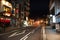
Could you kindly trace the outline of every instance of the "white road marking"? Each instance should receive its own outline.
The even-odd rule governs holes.
[[[24,30],[24,31],[15,35],[16,36],[22,34],[24,34],[26,30]]]
[[[17,34],[17,32],[14,33],[8,37],[11,37]]]
[[[8,38],[19,35],[24,34],[26,30],[24,30],[24,31],[20,33],[16,32],[10,35]]]
[[[26,40],[28,37],[29,34],[30,36],[31,32],[29,32],[29,33],[20,39],[21,40]]]
[[[30,34],[35,32],[36,29],[33,30],[26,35],[19,40],[26,40],[29,36],[27,35],[31,35]]]
[[[23,39],[25,40],[29,37],[27,36]]]
[[[35,32],[36,29],[33,30],[26,35],[19,40],[26,40],[29,36],[30,34]]]

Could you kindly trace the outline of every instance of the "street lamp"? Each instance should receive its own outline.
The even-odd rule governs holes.
[[[50,18],[51,17],[54,15],[50,14]]]

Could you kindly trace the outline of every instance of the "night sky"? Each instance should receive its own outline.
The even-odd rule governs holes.
[[[31,4],[30,9],[31,7],[30,13],[30,17],[33,18],[38,18],[39,17],[40,18],[41,16],[41,18],[46,16],[44,15],[47,15],[49,11],[49,1],[51,0],[30,0],[30,6]]]

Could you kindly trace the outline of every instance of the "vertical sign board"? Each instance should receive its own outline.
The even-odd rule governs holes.
[[[19,16],[19,9],[17,7],[15,12],[16,14],[17,19]]]
[[[18,13],[19,13],[19,11],[17,7],[15,12]]]

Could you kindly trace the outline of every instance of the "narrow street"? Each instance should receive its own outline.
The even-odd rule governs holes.
[[[0,40],[60,40],[60,0],[0,0]]]
[[[55,29],[47,28],[46,27],[45,31],[46,29],[45,34],[41,35],[43,34],[41,32],[39,28],[39,30],[36,30],[38,31],[34,33],[26,40],[60,40],[60,33],[57,33]],[[42,36],[46,35],[45,38]]]
[[[41,29],[41,27],[38,27],[34,29],[29,28],[31,29],[24,30],[20,31],[22,30],[16,30],[18,31],[8,33],[6,34],[0,35],[0,39],[3,40],[60,40],[60,34],[56,32],[56,30],[51,28]],[[44,34],[44,32],[45,32],[45,33]]]
[[[25,29],[17,29],[16,31],[4,33],[2,34],[0,34],[0,39],[3,40],[19,40],[23,37],[29,33],[36,28],[27,28]]]
[[[39,29],[38,29],[32,34],[30,34],[32,35],[28,37],[27,40],[42,40],[42,35],[40,27]]]

